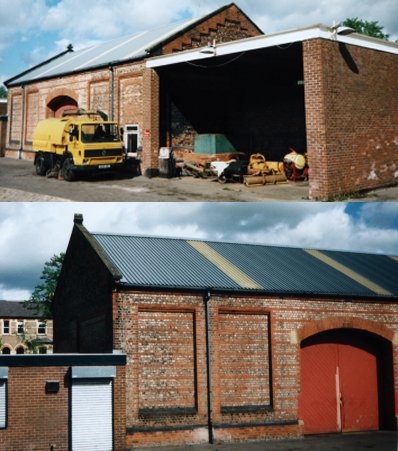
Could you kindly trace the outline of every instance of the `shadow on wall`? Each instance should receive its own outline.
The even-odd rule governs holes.
[[[347,65],[352,72],[359,75],[359,71],[358,67],[350,53],[346,45],[342,43],[339,43],[339,51]]]

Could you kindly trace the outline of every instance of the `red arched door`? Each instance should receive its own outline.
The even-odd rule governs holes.
[[[379,429],[380,422],[379,413],[383,407],[386,389],[382,388],[379,380],[381,367],[386,365],[379,359],[380,350],[375,342],[365,334],[356,334],[355,331],[339,330],[319,334],[304,341],[301,350],[301,390],[299,400],[299,418],[304,421],[304,434],[354,431],[375,430]]]

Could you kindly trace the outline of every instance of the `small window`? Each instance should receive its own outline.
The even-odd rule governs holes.
[[[7,355],[11,353],[10,348],[8,347],[3,347],[2,350],[2,354],[7,354]]]
[[[17,324],[17,335],[23,335],[24,333],[24,322],[22,321],[18,321]]]
[[[44,322],[39,322],[38,325],[38,335],[45,335],[46,333],[46,323]]]
[[[16,354],[25,354],[25,350],[23,346],[19,346],[16,350]]]
[[[10,320],[3,320],[3,335],[9,335],[10,333]]]
[[[43,346],[39,348],[39,354],[47,354],[47,347]]]

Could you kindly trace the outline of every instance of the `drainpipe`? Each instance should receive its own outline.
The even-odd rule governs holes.
[[[206,340],[206,354],[207,392],[208,414],[208,425],[209,443],[214,444],[213,427],[213,423],[212,416],[213,418],[212,399],[212,385],[211,362],[211,346],[210,323],[210,319],[209,302],[212,297],[209,289],[203,296],[205,311],[205,318]]]
[[[113,122],[114,118],[114,100],[115,88],[114,84],[115,80],[114,67],[110,65],[109,68],[111,76],[110,96],[110,101],[111,105],[110,110],[110,117]]]
[[[22,117],[21,126],[20,145],[18,159],[22,159],[23,144],[24,140],[25,126],[25,112],[26,108],[25,101],[25,85],[23,84],[21,85],[22,93]]]

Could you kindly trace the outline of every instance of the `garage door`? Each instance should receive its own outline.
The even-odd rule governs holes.
[[[79,378],[72,379],[71,402],[71,447],[72,451],[112,451],[113,447],[113,412],[112,379],[108,378],[81,378],[82,369],[78,367],[79,373],[77,374]],[[100,376],[101,372],[96,374],[89,371],[86,375],[91,375]]]
[[[347,431],[375,430],[379,428],[379,418],[378,411],[379,407],[377,373],[377,357],[372,353],[359,347],[340,343],[319,343],[301,348],[301,391],[299,401],[299,416],[304,422],[304,433],[308,434]]]

